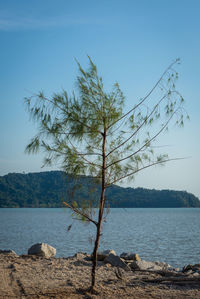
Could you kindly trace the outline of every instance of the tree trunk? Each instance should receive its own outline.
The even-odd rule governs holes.
[[[99,244],[101,233],[101,228],[103,216],[104,209],[105,203],[105,192],[106,186],[105,182],[106,164],[106,152],[105,154],[106,148],[106,129],[104,128],[103,140],[102,147],[102,175],[101,194],[99,208],[99,214],[97,226],[96,238],[94,247],[93,254],[92,259],[93,257],[92,272],[92,276],[91,291],[94,291],[95,282],[96,280],[96,273],[97,259],[97,255]]]
[[[96,236],[95,244],[93,252],[93,257],[92,255],[93,260],[92,269],[92,280],[91,289],[93,290],[95,285],[96,277],[96,273],[97,259],[97,255],[99,244],[101,233],[101,227],[103,214],[105,198],[104,197],[105,190],[106,189],[102,190],[101,199],[101,205],[99,211],[99,220],[98,220]]]

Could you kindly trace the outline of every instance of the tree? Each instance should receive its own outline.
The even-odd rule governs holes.
[[[79,74],[77,78],[77,95],[74,91],[70,97],[65,90],[55,94],[50,99],[41,92],[38,94],[25,99],[26,105],[31,116],[39,125],[37,134],[26,147],[27,153],[35,153],[42,148],[46,154],[43,165],[49,165],[56,160],[64,171],[74,176],[87,174],[91,175],[101,182],[101,194],[99,199],[98,218],[94,218],[89,205],[80,208],[74,200],[74,204],[64,203],[78,215],[96,226],[96,238],[92,256],[93,262],[92,271],[91,290],[94,290],[95,282],[95,274],[97,262],[97,253],[99,245],[104,210],[106,201],[105,192],[108,187],[127,178],[131,179],[140,171],[158,164],[162,164],[172,160],[165,154],[155,154],[155,143],[158,137],[167,129],[170,122],[174,117],[176,124],[182,126],[186,115],[183,108],[183,99],[180,93],[176,90],[175,83],[178,75],[174,68],[179,60],[174,61],[164,72],[160,78],[147,95],[137,102],[129,111],[125,111],[124,104],[125,98],[118,84],[114,84],[112,91],[108,93],[104,89],[102,78],[98,75],[97,68],[89,56],[89,68],[85,71],[78,62]]]

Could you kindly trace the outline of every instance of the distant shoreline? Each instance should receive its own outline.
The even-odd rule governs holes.
[[[93,207],[98,207],[98,201],[100,194],[100,186],[92,176],[78,176],[75,180],[70,176],[61,171],[50,171],[48,172],[32,173],[26,174],[12,173],[0,177],[0,208],[20,208],[24,207],[31,208],[61,208],[63,200],[69,203],[75,201],[80,206],[82,205],[87,206],[92,200],[93,204]],[[200,207],[200,200],[192,194],[185,191],[165,190],[160,190],[140,188],[121,187],[116,185],[111,185],[106,192],[106,204],[111,208],[175,208],[190,207],[195,208]]]

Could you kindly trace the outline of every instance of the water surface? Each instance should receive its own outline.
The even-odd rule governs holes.
[[[200,263],[200,209],[179,209],[165,208],[149,209],[140,208],[136,209],[111,209],[103,226],[100,249],[114,249],[119,254],[123,252],[131,252],[138,253],[142,258],[153,261],[157,260],[164,261],[174,266],[180,267],[186,264],[193,263]],[[42,242],[48,243],[57,249],[57,257],[64,257],[72,255],[79,251],[91,253],[93,247],[95,228],[93,224],[85,224],[72,218],[69,210],[44,208],[36,209],[31,208],[15,209],[0,209],[0,249],[12,249],[18,254],[26,254],[29,247],[35,243]],[[72,225],[71,231],[66,230],[71,223]]]

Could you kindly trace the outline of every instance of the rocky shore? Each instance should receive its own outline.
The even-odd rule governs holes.
[[[200,264],[192,265],[188,265],[182,269],[175,269],[166,263],[158,262],[148,262],[141,259],[137,254],[129,253],[124,253],[119,256],[112,250],[101,252],[98,256],[97,279],[97,294],[91,294],[86,290],[90,286],[91,256],[86,253],[78,253],[71,257],[65,258],[57,258],[52,256],[56,252],[48,249],[47,252],[50,256],[47,257],[42,253],[33,254],[29,249],[29,254],[19,256],[12,251],[0,251],[0,299],[15,298],[101,298],[133,298],[137,299],[156,298],[200,298]]]

